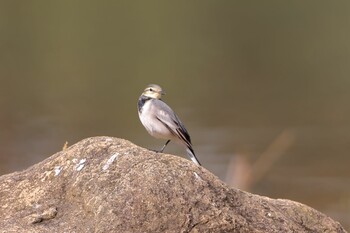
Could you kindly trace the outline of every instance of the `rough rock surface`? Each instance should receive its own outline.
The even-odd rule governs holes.
[[[97,137],[86,139],[21,172],[17,172],[0,177],[0,232],[195,232],[345,232],[341,225],[323,214],[305,205],[288,200],[272,199],[230,188],[204,168],[198,166],[180,157],[155,153],[137,146],[125,140],[107,137]]]

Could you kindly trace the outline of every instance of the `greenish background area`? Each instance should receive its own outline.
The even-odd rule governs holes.
[[[167,93],[164,99],[178,114],[190,132],[197,156],[204,166],[229,184],[258,194],[276,198],[287,198],[307,204],[334,218],[350,230],[350,104],[350,1],[223,1],[202,0],[198,1],[30,1],[7,0],[0,3],[0,175],[23,169],[62,149],[63,144],[68,141],[70,145],[86,137],[104,135],[124,138],[146,148],[160,148],[165,141],[153,139],[144,129],[137,116],[137,99],[146,85],[152,83],[160,84]],[[171,143],[165,152],[186,157],[182,148]]]

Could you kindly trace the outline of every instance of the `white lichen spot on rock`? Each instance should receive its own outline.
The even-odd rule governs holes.
[[[117,157],[118,157],[119,153],[116,153],[114,154],[108,159],[106,163],[103,167],[102,169],[105,170],[107,170],[109,167],[114,161]]]
[[[193,172],[195,176],[196,179],[198,179],[202,180],[202,178],[195,172]]]
[[[54,168],[55,176],[58,176],[63,169],[62,167],[58,166],[57,166]]]
[[[85,165],[86,159],[81,159],[77,165],[76,164],[76,169],[77,171],[81,171],[84,167]]]

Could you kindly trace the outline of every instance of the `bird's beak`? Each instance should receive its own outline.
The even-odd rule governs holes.
[[[166,95],[167,94],[163,91],[162,90],[160,94],[162,95]]]

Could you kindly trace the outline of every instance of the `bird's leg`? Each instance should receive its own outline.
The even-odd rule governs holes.
[[[150,149],[148,149],[157,153],[162,153],[167,145],[171,140],[168,140],[163,147],[159,150]]]
[[[171,140],[168,140],[165,144],[161,149],[159,152],[162,153],[167,145]]]

